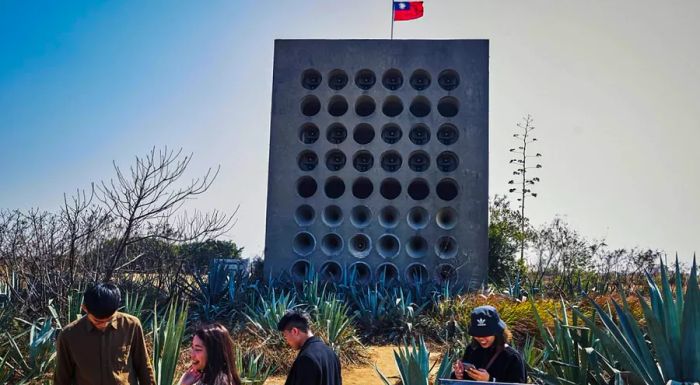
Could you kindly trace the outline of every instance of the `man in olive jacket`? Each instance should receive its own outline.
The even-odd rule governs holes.
[[[115,285],[108,283],[99,283],[85,290],[82,308],[86,315],[64,327],[58,337],[57,344],[56,367],[54,374],[54,385],[155,385],[155,379],[146,348],[143,330],[138,318],[116,311],[120,305],[121,298],[119,289]]]
[[[297,310],[288,310],[280,320],[277,326],[282,333],[289,346],[299,351],[286,380],[285,385],[342,385],[340,361],[334,351],[319,338],[313,335],[309,327],[310,321],[308,314]]]

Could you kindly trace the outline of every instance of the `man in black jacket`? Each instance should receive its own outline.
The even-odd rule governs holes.
[[[299,352],[287,377],[285,385],[342,385],[342,380],[340,372],[340,361],[334,351],[330,348],[319,338],[313,335],[309,327],[310,319],[307,313],[297,310],[290,310],[279,320],[277,327],[282,333],[288,345]]]

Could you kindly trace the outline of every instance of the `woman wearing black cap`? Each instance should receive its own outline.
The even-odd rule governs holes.
[[[472,341],[465,351],[462,360],[454,363],[453,368],[452,378],[479,381],[519,383],[526,383],[527,379],[525,366],[521,355],[514,349],[506,344],[511,335],[505,324],[500,318],[496,309],[492,306],[481,306],[474,309],[471,314],[471,322],[468,332],[472,337]]]

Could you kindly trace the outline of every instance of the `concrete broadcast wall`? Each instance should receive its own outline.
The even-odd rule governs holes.
[[[275,44],[266,232],[265,273],[301,279],[312,269],[328,280],[340,280],[349,276],[366,283],[382,279],[410,283],[429,280],[450,281],[466,288],[479,288],[486,276],[488,261],[487,219],[488,201],[488,40],[277,40]]]

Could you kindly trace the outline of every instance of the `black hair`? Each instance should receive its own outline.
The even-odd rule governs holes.
[[[112,316],[120,306],[121,296],[119,288],[115,285],[111,283],[105,283],[101,282],[89,287],[85,292],[83,302],[88,313],[92,314],[95,318],[106,318]]]
[[[305,312],[300,310],[287,310],[283,316],[278,323],[277,326],[278,331],[282,331],[291,329],[296,328],[305,333],[308,332],[310,323],[311,323],[309,315]]]
[[[507,343],[512,339],[512,332],[507,328],[500,332],[496,333],[494,342],[492,346],[495,347],[499,347],[504,348]],[[475,349],[480,347],[480,345],[473,336],[470,345]]]
[[[234,344],[227,329],[222,325],[218,323],[200,325],[194,333],[203,343],[205,347],[207,355],[207,360],[206,365],[203,371],[202,383],[214,385],[241,385],[241,381],[236,369],[236,358],[234,355]]]

